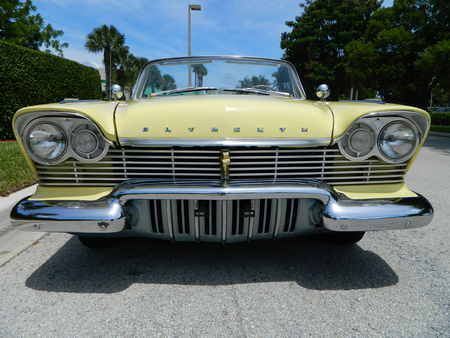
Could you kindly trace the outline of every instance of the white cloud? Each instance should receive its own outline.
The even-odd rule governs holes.
[[[84,48],[86,36],[94,28],[106,24],[113,24],[126,38],[126,43],[134,55],[151,59],[187,55],[187,39],[188,7],[189,3],[201,4],[202,8],[201,12],[191,11],[192,25],[192,55],[218,55],[222,54],[263,56],[278,58],[284,53],[280,48],[281,33],[288,30],[284,21],[294,20],[301,13],[300,0],[285,0],[277,2],[270,0],[231,0],[227,1],[217,0],[154,0],[150,1],[132,0],[125,1],[117,0],[104,1],[100,0],[32,0],[39,12],[47,23],[51,23],[55,29],[62,29],[65,33],[59,40],[69,43],[69,48],[64,51],[65,57],[84,63],[102,64],[102,55],[89,53]]]

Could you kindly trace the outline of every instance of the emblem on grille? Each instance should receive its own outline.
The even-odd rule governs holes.
[[[221,175],[222,185],[224,186],[228,186],[229,176],[229,166],[231,161],[230,160],[229,151],[227,150],[222,150],[220,159],[221,167]]]

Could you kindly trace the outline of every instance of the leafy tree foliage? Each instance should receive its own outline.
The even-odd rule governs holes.
[[[5,42],[0,41],[0,85],[2,92],[0,99],[0,105],[2,109],[0,115],[0,140],[9,140],[14,139],[11,120],[15,112],[23,107],[60,101],[68,97],[83,99],[102,99],[100,74],[97,70],[80,64],[80,63]]]
[[[426,108],[433,90],[438,85],[450,92],[450,3],[446,0],[395,0],[393,7],[389,8],[383,8],[374,13],[362,38],[351,42],[346,48],[346,62],[348,78],[359,86],[376,90],[385,102],[397,102]]]
[[[281,92],[292,93],[293,92],[290,78],[287,67],[282,66],[284,67],[279,67],[279,69],[274,73],[272,75],[275,79],[273,86],[276,90]]]
[[[130,53],[126,53],[128,54],[123,62],[124,74],[124,83],[123,88],[128,91],[131,92],[140,72],[141,68],[150,60],[144,57],[137,57]],[[122,86],[122,84],[118,83]]]
[[[166,74],[162,76],[162,91],[171,90],[176,89],[177,87],[175,81],[175,80],[171,75],[167,74]]]
[[[8,42],[14,44],[36,50],[38,50],[43,44],[46,48],[46,52],[51,52],[50,48],[54,49],[57,55],[63,56],[63,48],[68,48],[68,43],[61,43],[56,38],[64,34],[62,30],[54,30],[50,24],[44,25],[44,21],[39,13],[33,15],[36,9],[31,0],[26,0],[24,3],[19,0],[1,0],[0,5],[0,39]]]
[[[314,97],[315,90],[320,83],[327,83],[331,88],[331,99],[338,99],[339,95],[350,90],[351,83],[345,81],[345,65],[344,61],[345,47],[349,42],[359,39],[364,33],[372,13],[381,7],[381,1],[377,0],[308,0],[300,5],[304,11],[302,15],[294,20],[286,22],[287,26],[291,27],[293,31],[282,33],[281,48],[285,50],[285,58],[295,65],[303,81],[305,90],[309,97]]]
[[[240,88],[251,88],[256,86],[263,85],[270,86],[270,82],[264,75],[260,75],[257,77],[258,76],[253,76],[250,78],[246,76],[243,80],[239,80],[238,85],[235,87]]]
[[[118,31],[117,28],[112,25],[108,26],[103,24],[102,26],[95,28],[87,35],[85,47],[88,51],[96,53],[99,52],[103,52],[103,62],[105,66],[106,84],[106,88],[107,98],[110,98],[110,90],[111,85],[110,81],[113,62],[117,60],[120,56],[126,54],[125,50],[129,50],[125,45],[125,36]]]

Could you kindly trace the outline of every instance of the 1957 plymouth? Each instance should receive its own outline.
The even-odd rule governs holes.
[[[318,87],[320,101],[307,100],[295,68],[287,61],[257,58],[208,56],[157,60],[147,63],[141,71],[130,100],[102,101],[66,100],[58,103],[22,108],[13,119],[14,131],[28,163],[37,175],[39,185],[35,194],[19,202],[10,213],[13,225],[34,231],[65,232],[79,236],[82,243],[91,247],[108,246],[118,237],[141,236],[166,240],[228,243],[266,239],[270,240],[308,234],[322,234],[331,242],[349,244],[360,241],[365,231],[418,228],[426,225],[432,220],[433,208],[425,198],[407,188],[404,179],[426,137],[430,122],[428,114],[417,108],[374,101],[326,102],[329,91],[325,84]],[[122,95],[120,86],[112,86],[117,99]]]

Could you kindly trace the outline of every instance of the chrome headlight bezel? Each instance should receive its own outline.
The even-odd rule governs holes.
[[[30,123],[25,130],[24,136],[23,143],[29,155],[35,162],[46,165],[53,164],[57,164],[62,162],[68,149],[68,138],[66,133],[63,128],[57,124],[50,121],[41,120],[39,121],[32,121],[35,123]],[[63,149],[60,149],[60,153],[53,158],[49,156],[45,157],[41,156],[35,151],[35,147],[32,142],[32,134],[36,134],[36,132],[39,127],[42,129],[49,129],[49,127],[54,128],[53,132],[58,132],[60,135],[52,141],[46,140],[45,139],[41,141],[42,143],[47,142],[56,142],[63,145]],[[54,150],[59,147],[57,145]]]
[[[21,138],[26,151],[30,158],[37,163],[45,165],[54,165],[59,164],[71,158],[88,163],[97,162],[105,156],[109,149],[109,141],[105,138],[100,130],[95,123],[88,119],[83,117],[77,116],[58,117],[52,116],[43,116],[29,121],[23,130]],[[35,154],[28,140],[30,133],[36,126],[46,124],[51,125],[63,132],[65,136],[65,149],[64,153],[54,159],[45,160]],[[77,147],[77,136],[86,131],[92,136],[91,140],[95,140],[95,147],[88,151],[84,151],[80,150],[80,146]]]
[[[381,154],[385,159],[387,161],[391,163],[395,163],[404,162],[410,159],[415,153],[417,149],[419,141],[417,128],[411,123],[404,121],[397,120],[387,124],[382,129],[379,134],[378,141],[378,148]],[[389,156],[388,151],[384,147],[383,143],[384,133],[390,128],[396,125],[401,126],[405,126],[411,130],[413,139],[410,143],[411,146],[408,152],[403,155],[397,157]],[[393,141],[399,141],[398,139]],[[392,131],[390,136],[392,136]]]
[[[361,118],[351,125],[343,136],[339,140],[338,145],[341,152],[347,159],[354,161],[362,161],[374,156],[380,160],[387,163],[392,164],[405,162],[412,158],[416,152],[423,135],[414,121],[402,116],[370,116],[370,115]],[[414,145],[406,155],[396,158],[388,156],[380,144],[383,133],[388,127],[397,124],[395,123],[409,127],[414,134]],[[351,148],[352,136],[356,132],[363,130],[373,133],[373,139],[375,140],[364,152],[358,153]]]
[[[339,147],[341,151],[348,159],[356,161],[359,160],[364,160],[372,156],[374,148],[376,148],[377,138],[377,133],[375,128],[367,121],[360,121],[353,124],[347,131],[345,135],[339,143]],[[361,136],[367,140],[367,146],[364,146],[364,149],[363,149],[355,144],[360,143],[357,139],[360,134]]]

